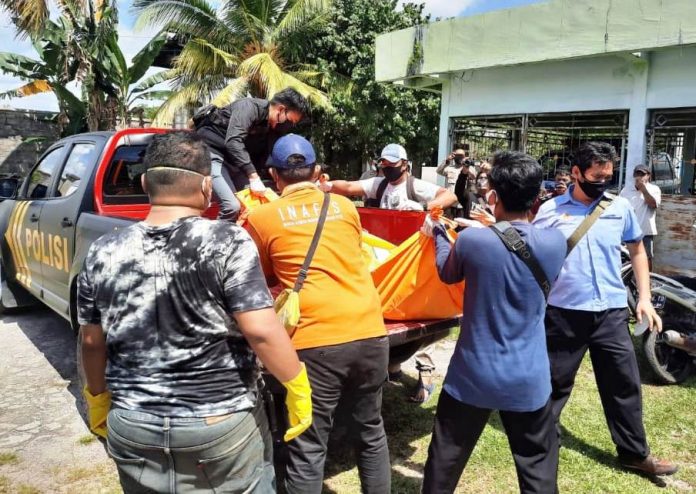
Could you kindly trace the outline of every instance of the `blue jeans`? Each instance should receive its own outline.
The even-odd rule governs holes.
[[[241,206],[239,201],[235,195],[236,189],[227,167],[225,165],[222,157],[214,153],[211,153],[211,175],[213,182],[213,192],[219,203],[220,207],[218,219],[232,221],[236,221],[240,211]]]
[[[180,418],[156,416],[148,413],[115,408],[109,412],[107,446],[108,454],[116,464],[124,493],[250,493],[263,494],[276,492],[271,435],[263,408],[260,404],[256,409],[213,418]]]

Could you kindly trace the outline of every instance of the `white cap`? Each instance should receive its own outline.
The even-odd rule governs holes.
[[[401,160],[407,160],[407,154],[405,149],[402,145],[392,143],[387,145],[382,151],[380,159],[384,159],[392,163],[395,163]]]

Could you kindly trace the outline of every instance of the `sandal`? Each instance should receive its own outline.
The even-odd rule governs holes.
[[[417,388],[415,394],[408,399],[412,402],[422,404],[428,402],[434,393],[436,389],[437,385],[434,383],[427,384],[427,385],[423,383],[422,379],[419,379],[419,383]]]

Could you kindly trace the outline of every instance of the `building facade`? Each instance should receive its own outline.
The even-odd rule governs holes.
[[[616,169],[615,184],[620,187],[638,163],[651,164],[654,178],[666,192],[696,194],[694,171],[696,160],[696,24],[687,20],[696,17],[696,3],[692,0],[553,0],[526,6],[469,17],[455,18],[381,35],[376,42],[376,80],[442,92],[439,138],[439,159],[443,159],[456,144],[467,143],[473,156],[481,159],[497,149],[521,149],[540,159],[550,176],[555,168],[569,165],[573,148],[583,141],[594,139],[612,142],[621,154],[621,166]]]

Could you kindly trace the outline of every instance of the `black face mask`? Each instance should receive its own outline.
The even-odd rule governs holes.
[[[605,191],[609,188],[611,184],[610,181],[595,181],[595,182],[587,180],[583,174],[582,181],[578,180],[577,182],[580,188],[586,195],[592,199],[596,199],[603,195]]]
[[[295,124],[288,119],[287,111],[285,114],[285,121],[281,123],[281,122],[276,123],[274,130],[277,134],[284,135],[289,133],[295,128]]]
[[[398,180],[402,175],[403,171],[400,165],[395,167],[391,166],[387,166],[382,168],[385,179],[389,182],[393,182]]]

